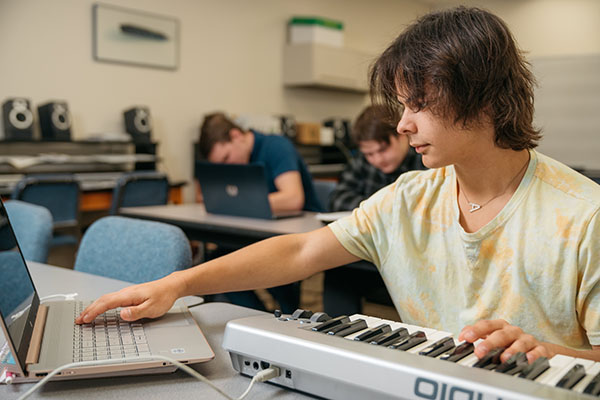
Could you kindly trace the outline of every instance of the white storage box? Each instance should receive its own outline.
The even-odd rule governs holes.
[[[344,47],[343,23],[335,20],[318,17],[293,17],[289,22],[288,26],[289,34],[289,44],[314,43],[323,44],[338,47]]]

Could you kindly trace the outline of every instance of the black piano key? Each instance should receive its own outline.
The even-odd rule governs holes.
[[[596,374],[598,375],[595,375],[585,388],[583,392],[587,394],[595,395],[596,396],[600,396],[600,373]]]
[[[377,345],[385,346],[392,343],[400,338],[408,336],[408,330],[403,327],[396,329],[377,338],[371,341],[370,344]]]
[[[376,337],[385,333],[391,332],[391,326],[388,324],[381,324],[362,333],[354,338],[354,340],[359,341],[369,341]]]
[[[327,334],[331,335],[340,336],[346,336],[358,332],[367,328],[368,327],[366,321],[362,319],[360,319],[347,323],[338,325],[327,332]]]
[[[561,388],[570,389],[578,383],[586,374],[584,366],[580,364],[576,364],[560,379],[556,386]]]
[[[338,317],[330,319],[316,326],[311,328],[314,331],[321,332],[330,330],[331,328],[340,324],[346,323],[350,321],[349,317],[344,315]]]
[[[419,352],[420,355],[424,355],[430,357],[436,357],[443,353],[447,352],[455,347],[454,341],[452,337],[446,337],[436,342]]]
[[[540,357],[537,359],[522,371],[519,375],[519,377],[530,380],[534,380],[538,377],[550,367],[547,357]]]
[[[494,371],[502,373],[509,375],[514,375],[520,372],[528,366],[528,361],[525,353],[519,352],[512,356],[505,362],[498,366]]]
[[[464,341],[459,345],[455,348],[453,352],[446,355],[443,355],[440,359],[452,362],[457,362],[461,360],[467,356],[473,353],[474,349],[474,344],[469,342]]]
[[[505,349],[503,346],[499,348],[495,348],[489,351],[480,359],[472,366],[475,368],[480,368],[490,370],[495,368],[501,364],[500,356]]]
[[[395,342],[387,347],[390,348],[405,351],[410,349],[418,345],[427,341],[426,334],[422,331],[416,331],[405,338]]]

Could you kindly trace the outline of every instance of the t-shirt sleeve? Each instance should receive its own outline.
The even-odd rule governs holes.
[[[283,137],[273,137],[272,140],[267,143],[266,151],[269,156],[267,160],[267,166],[272,173],[273,179],[286,172],[293,171],[299,171],[298,160],[298,156],[291,142]]]
[[[591,345],[600,345],[600,242],[597,237],[600,237],[600,218],[598,210],[590,221],[579,247],[579,288],[577,298],[577,311],[582,325],[586,332]]]
[[[388,256],[390,239],[393,235],[394,226],[390,223],[393,221],[394,199],[397,188],[397,182],[380,190],[363,202],[354,210],[350,216],[340,219],[328,225],[343,247],[355,256],[373,263],[379,268]]]

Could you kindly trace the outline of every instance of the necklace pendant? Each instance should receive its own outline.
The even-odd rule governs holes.
[[[481,208],[481,205],[476,203],[469,202],[468,204],[469,204],[471,208],[470,208],[469,212],[473,213]]]

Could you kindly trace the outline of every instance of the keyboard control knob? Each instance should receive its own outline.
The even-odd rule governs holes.
[[[280,318],[282,315],[282,311],[278,309],[276,310],[274,310],[274,315],[276,318]]]
[[[308,310],[300,309],[298,309],[294,311],[291,318],[294,319],[306,319],[310,318],[313,314],[313,312]]]
[[[318,313],[314,313],[310,318],[310,321],[315,322],[322,322],[330,320],[331,318],[329,315],[323,312],[316,312]]]

